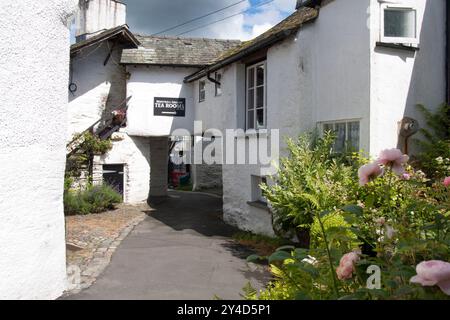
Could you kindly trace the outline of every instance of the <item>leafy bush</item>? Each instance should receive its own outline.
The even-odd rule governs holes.
[[[380,300],[425,299],[450,299],[450,289],[450,183],[441,179],[429,180],[422,171],[416,171],[407,164],[408,158],[397,149],[383,151],[377,161],[370,163],[365,159],[354,157],[357,166],[346,165],[327,159],[324,165],[309,161],[315,168],[307,170],[302,163],[286,162],[290,165],[280,168],[281,185],[266,188],[269,201],[276,209],[289,207],[288,214],[299,211],[312,219],[312,234],[311,248],[282,247],[268,257],[249,257],[249,261],[268,259],[274,279],[261,293],[247,286],[244,291],[247,299],[372,299]],[[336,167],[345,174],[338,175],[339,179],[330,179],[324,172]],[[291,154],[301,154],[305,149],[303,144],[297,144]],[[337,187],[343,199],[339,199],[333,191],[322,185]],[[322,200],[317,190],[323,190],[331,199]],[[298,221],[292,218],[293,227],[298,227]],[[307,182],[292,181],[301,177]],[[322,186],[316,189],[311,181]],[[306,197],[302,192],[312,192]],[[450,175],[446,170],[443,175]],[[356,183],[358,175],[360,184]],[[349,176],[353,183],[347,181]]]
[[[66,215],[82,215],[105,212],[103,211],[114,209],[115,205],[122,202],[121,196],[112,188],[106,185],[100,186],[90,186],[85,190],[73,191],[75,190],[66,190],[64,194],[64,209]]]
[[[274,226],[279,234],[293,232],[297,236],[304,247],[309,247],[309,230],[314,221],[314,212],[325,210],[331,210],[344,204],[348,199],[348,190],[353,181],[351,177],[352,171],[333,155],[332,148],[334,141],[334,135],[326,134],[324,138],[319,138],[313,134],[309,134],[300,137],[297,142],[291,139],[287,141],[289,156],[280,160],[280,169],[275,179],[276,185],[270,187],[266,185],[260,186],[274,211]]]

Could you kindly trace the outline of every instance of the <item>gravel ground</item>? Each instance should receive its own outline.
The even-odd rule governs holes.
[[[107,264],[112,254],[123,239],[132,228],[144,220],[146,213],[151,209],[145,204],[135,206],[125,205],[119,205],[116,210],[110,211],[104,213],[80,216],[72,216],[66,217],[67,266],[71,269],[75,267],[79,268],[81,275],[81,280],[83,287],[90,285]]]

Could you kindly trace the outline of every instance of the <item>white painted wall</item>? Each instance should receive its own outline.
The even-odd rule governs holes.
[[[72,58],[72,72],[71,81],[77,85],[78,89],[74,94],[69,92],[68,123],[68,130],[67,137],[70,142],[74,134],[81,133],[103,117],[104,119],[111,117],[111,112],[123,103],[126,98],[126,80],[125,67],[119,64],[121,52],[121,48],[116,48],[110,58],[106,66],[104,66],[104,62],[110,51],[112,44],[106,41],[94,46],[86,49]],[[126,107],[123,104],[121,108]]]
[[[319,122],[357,119],[361,121],[362,148],[367,150],[369,146],[370,50],[369,43],[370,33],[366,25],[369,0],[356,1],[350,0],[333,1],[322,8],[319,19],[311,24],[304,26],[296,36],[285,40],[281,43],[270,48],[267,54],[267,129],[280,129],[281,154],[286,156],[284,138],[297,136],[301,133],[313,130]],[[247,202],[252,200],[251,175],[261,176],[261,167],[252,165],[225,165],[223,169],[224,207],[224,219],[229,223],[245,230],[273,236],[270,214],[265,210],[250,206]],[[235,128],[242,127],[243,109],[246,100],[241,90],[245,90],[245,74],[237,63],[224,71],[224,97],[213,97],[214,87],[212,83],[207,83],[207,100],[197,105],[196,119],[203,119],[206,123],[222,128]]]
[[[371,146],[370,151],[373,156],[377,156],[382,149],[400,147],[404,144],[398,138],[398,123],[405,116],[415,118],[424,126],[424,119],[415,106],[420,103],[433,110],[440,104],[446,102],[445,84],[445,0],[404,0],[396,2],[403,5],[415,7],[418,11],[418,22],[420,38],[419,46],[420,50],[415,53],[402,50],[377,47],[375,42],[380,41],[380,3],[376,0],[371,0],[371,22],[372,28],[370,44],[371,52],[371,122],[370,126]]]
[[[303,51],[308,51],[308,47],[312,46],[312,62],[311,68],[312,88],[313,123],[321,122],[347,120],[360,120],[360,148],[368,153],[370,144],[369,137],[370,101],[370,49],[369,45],[370,33],[367,23],[369,18],[368,11],[370,0],[340,0],[330,2],[321,9],[319,17],[313,24],[305,28],[304,32],[300,31],[300,37],[299,44]]]
[[[126,68],[130,74],[130,78],[127,83],[127,95],[132,97],[129,103],[127,133],[133,136],[156,137],[169,136],[176,129],[185,129],[191,132],[193,131],[193,123],[195,118],[193,85],[184,83],[184,78],[197,70],[188,68],[129,66]],[[186,98],[186,117],[176,117],[154,116],[154,97],[181,98]]]
[[[99,31],[110,29],[122,25],[126,24],[126,5],[118,1],[112,0],[89,0],[84,5],[80,6],[81,10],[79,10],[76,19],[76,23],[77,29],[76,36],[87,34],[87,37],[91,36]]]
[[[0,23],[1,50],[0,69],[0,161],[2,168],[0,174],[1,187],[0,202],[0,299],[56,299],[66,289],[65,238],[63,203],[63,188],[65,161],[67,86],[69,74],[69,49],[70,41],[69,30],[66,24],[78,1],[68,0],[49,0],[45,1],[23,0],[21,1],[3,1],[0,5],[0,12],[2,16]]]
[[[150,139],[139,137],[131,137],[123,131],[113,134],[113,149],[105,155],[94,157],[96,171],[93,175],[98,175],[98,179],[102,180],[102,166],[106,164],[124,164],[124,203],[134,204],[147,201],[150,189]]]

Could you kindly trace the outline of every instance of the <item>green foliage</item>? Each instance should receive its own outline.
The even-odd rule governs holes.
[[[263,185],[262,190],[274,210],[274,222],[275,228],[282,232],[294,231],[295,233],[304,228],[309,229],[314,221],[314,213],[318,211],[331,210],[346,203],[348,196],[349,185],[353,183],[352,171],[333,155],[332,148],[334,137],[330,134],[326,134],[324,138],[319,138],[313,134],[302,135],[296,142],[290,138],[287,142],[289,156],[280,160],[280,169],[276,178],[272,178],[277,182],[274,186]]]
[[[421,111],[425,118],[428,129],[422,128],[420,132],[424,138],[415,140],[421,149],[422,153],[417,158],[418,164],[429,177],[438,178],[444,177],[450,173],[450,105],[442,104],[435,113],[430,112],[429,110],[422,105],[418,105],[418,109]]]
[[[81,149],[83,153],[88,154],[104,154],[111,150],[112,148],[112,144],[111,140],[103,140],[89,132],[84,134],[84,141],[81,146]]]
[[[251,288],[245,289],[247,299],[275,300],[343,299],[401,300],[408,299],[450,299],[437,287],[423,287],[411,284],[410,279],[416,275],[416,267],[420,262],[432,260],[450,261],[450,188],[444,186],[441,179],[434,181],[427,178],[424,173],[405,165],[408,176],[397,176],[389,164],[384,167],[384,175],[362,187],[356,183],[359,166],[369,161],[355,154],[350,161],[342,162],[322,154],[320,163],[312,160],[318,151],[301,138],[299,143],[290,145],[292,160],[284,159],[279,174],[278,185],[264,188],[269,200],[279,214],[286,214],[285,221],[295,227],[302,223],[309,223],[311,227],[311,248],[301,249],[287,246],[280,248],[267,257],[251,256],[248,261],[268,260],[274,280],[264,289],[257,293]],[[337,272],[342,258],[349,252],[358,252],[351,274],[344,277]],[[381,287],[377,289],[368,289],[368,266],[377,266],[381,272]],[[330,170],[339,171],[336,175],[330,174]],[[307,169],[301,159],[310,165]]]
[[[106,185],[100,186],[90,186],[85,190],[78,190],[78,191],[67,189],[64,194],[64,210],[66,215],[82,215],[105,212],[103,211],[114,209],[115,205],[122,202],[121,196],[112,188]]]
[[[101,155],[106,153],[112,149],[113,145],[111,139],[103,140],[88,131],[86,134],[80,135],[75,136],[75,140],[82,141],[82,142],[77,151],[77,152],[67,159],[66,168],[66,177],[72,177],[79,178],[86,169],[90,165],[90,161],[93,155]]]

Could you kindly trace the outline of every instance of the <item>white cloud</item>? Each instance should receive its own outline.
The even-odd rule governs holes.
[[[254,7],[259,3],[263,3],[269,0],[249,0],[218,13],[164,33],[171,36],[180,34],[184,37],[200,37],[247,40],[257,36],[276,24],[295,10],[296,0],[276,0],[260,7]],[[124,0],[128,5],[128,23],[134,32],[146,34],[153,34],[189,20],[236,3],[238,0],[189,0],[189,6],[186,0]],[[250,9],[247,13],[214,24],[210,23],[244,11]],[[191,32],[195,28],[199,29]]]

